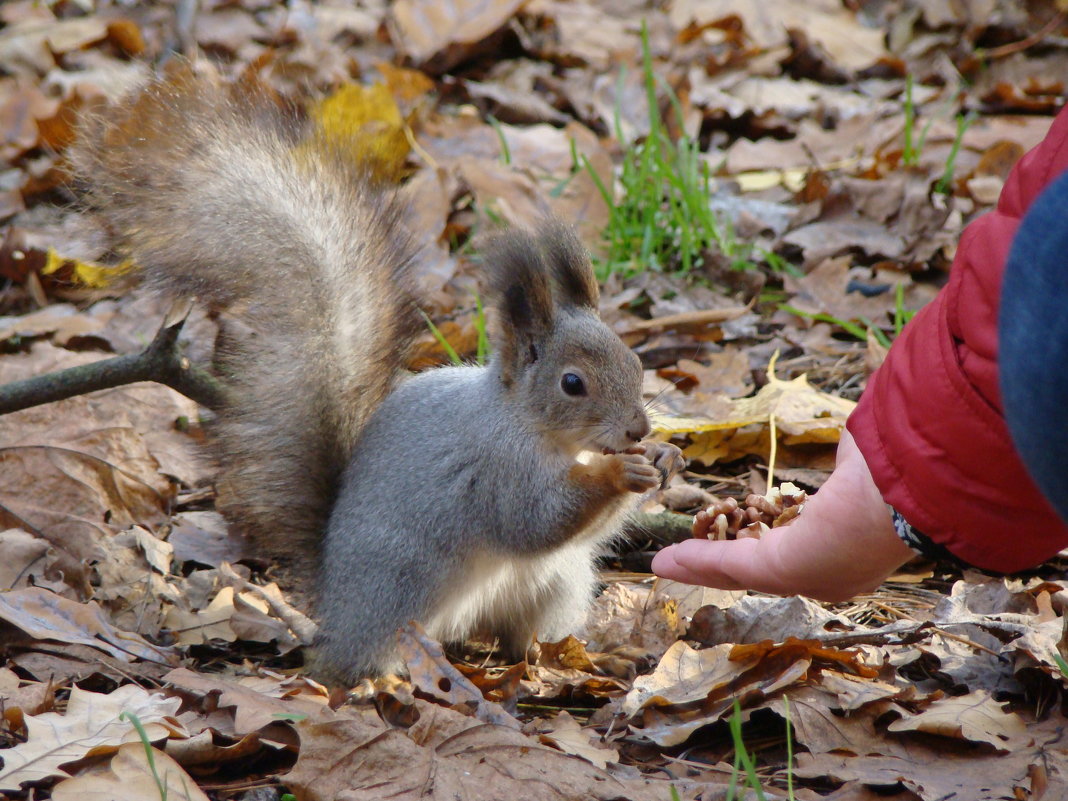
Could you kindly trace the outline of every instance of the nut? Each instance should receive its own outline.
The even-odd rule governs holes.
[[[744,507],[733,497],[717,499],[704,510],[695,516],[691,535],[696,538],[722,540],[760,536],[771,528],[788,524],[800,514],[807,499],[807,492],[788,482],[772,489],[764,496],[751,494],[746,497]]]

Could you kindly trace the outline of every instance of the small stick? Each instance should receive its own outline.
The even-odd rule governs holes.
[[[1059,11],[1040,29],[1021,40],[985,50],[981,55],[989,59],[997,59],[1027,49],[1040,42],[1048,35],[1052,33],[1065,19],[1068,12],[1064,11]]]
[[[151,343],[141,352],[98,361],[11,383],[0,387],[0,415],[100,390],[142,381],[152,381],[169,386],[207,408],[217,409],[225,402],[225,390],[214,377],[193,365],[180,352],[177,341],[185,321],[184,317],[174,323],[164,323]]]

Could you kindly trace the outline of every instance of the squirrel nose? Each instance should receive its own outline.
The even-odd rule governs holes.
[[[638,442],[650,433],[651,428],[647,418],[643,414],[626,432],[626,436],[634,442]]]

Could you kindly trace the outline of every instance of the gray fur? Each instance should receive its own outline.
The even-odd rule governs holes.
[[[512,656],[522,657],[534,634],[549,641],[573,632],[584,618],[595,587],[593,563],[637,496],[618,493],[592,524],[578,529],[575,522],[587,504],[582,490],[567,481],[575,452],[553,446],[526,406],[509,398],[495,366],[446,368],[425,372],[403,383],[378,410],[366,428],[349,465],[328,528],[323,566],[322,638],[318,648],[320,662],[353,671],[348,677],[398,669],[393,649],[393,633],[410,619],[421,621],[433,637],[453,642],[479,630],[500,636]],[[473,613],[436,617],[457,593],[482,600]],[[577,443],[590,439],[592,431],[580,428],[554,432]],[[604,427],[624,427],[627,421],[605,420]],[[620,448],[631,442],[617,438]]]

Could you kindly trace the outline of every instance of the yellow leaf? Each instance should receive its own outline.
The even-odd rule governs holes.
[[[769,450],[769,433],[765,425],[749,425],[738,429],[732,428],[699,432],[690,437],[691,442],[682,452],[687,461],[694,461],[709,467],[719,461],[730,461],[751,454],[766,454]]]
[[[769,189],[780,185],[793,192],[799,191],[810,168],[789,168],[780,170],[776,169],[756,171],[750,171],[739,173],[733,176],[742,192],[754,192]]]
[[[811,166],[802,166],[777,169],[747,171],[734,174],[730,177],[737,183],[741,192],[754,192],[769,189],[780,185],[792,192],[799,192],[804,185],[806,178],[811,171]],[[823,169],[827,170],[838,169],[845,169],[858,163],[859,159],[850,158],[823,165]]]
[[[54,248],[48,247],[45,265],[41,269],[41,273],[45,275],[55,274],[64,271],[70,273],[62,275],[66,280],[94,289],[106,288],[113,279],[130,271],[133,267],[132,261],[126,260],[118,265],[110,266],[61,257]]]
[[[376,178],[394,180],[399,177],[410,148],[405,122],[393,96],[386,85],[381,83],[370,86],[346,84],[311,108],[311,116],[317,121],[322,134],[328,142],[352,153],[353,158],[368,165]]]
[[[669,436],[690,434],[690,444],[684,451],[685,458],[707,465],[752,453],[762,453],[767,450],[768,440],[767,426],[774,415],[776,428],[785,446],[809,443],[837,443],[847,418],[855,406],[855,402],[826,393],[812,386],[804,374],[788,381],[778,379],[773,372],[777,355],[768,363],[769,382],[752,397],[731,401],[728,413],[715,419],[685,418],[653,415],[653,428],[657,433]]]

